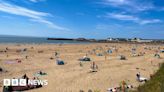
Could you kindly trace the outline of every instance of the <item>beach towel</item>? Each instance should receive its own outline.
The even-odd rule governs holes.
[[[19,62],[16,61],[5,61],[5,64],[15,64]]]

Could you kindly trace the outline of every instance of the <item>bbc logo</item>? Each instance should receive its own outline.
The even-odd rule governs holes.
[[[26,86],[27,80],[25,79],[4,79],[3,83],[5,87],[6,86]]]
[[[4,79],[3,83],[5,87],[6,86],[21,86],[34,85],[48,85],[48,80],[33,80],[19,79]]]

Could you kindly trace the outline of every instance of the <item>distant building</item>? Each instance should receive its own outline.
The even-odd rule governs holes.
[[[147,39],[135,38],[131,39],[132,42],[152,42],[154,40]]]
[[[125,42],[129,41],[125,38],[117,38],[116,37],[117,41]]]
[[[107,38],[107,41],[112,41],[114,39],[112,38]]]
[[[114,38],[108,38],[105,40],[110,41],[118,41],[118,39]]]
[[[107,38],[107,41],[113,41],[115,39],[111,38]]]
[[[110,41],[118,41],[125,42],[129,40],[125,38],[108,38],[105,40]]]
[[[135,38],[131,39],[132,42],[136,42],[140,41],[141,38]]]

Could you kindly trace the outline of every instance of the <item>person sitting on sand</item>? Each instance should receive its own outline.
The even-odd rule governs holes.
[[[136,74],[137,78],[138,81],[141,82],[145,81],[146,83],[147,80],[148,79],[140,76],[140,72]]]
[[[25,74],[21,77],[24,79],[27,79],[28,82],[29,77]]]
[[[4,71],[3,70],[0,66],[0,72]]]
[[[39,78],[37,77],[33,77],[33,80],[39,80]]]
[[[39,73],[41,75],[44,73],[40,70]]]
[[[80,67],[84,66],[83,65],[81,61],[79,64],[80,64]]]
[[[28,56],[25,56],[26,59],[28,59]]]
[[[6,49],[7,50],[9,50],[7,46]]]
[[[37,73],[41,75],[45,75],[48,74],[40,70],[40,71]]]
[[[25,74],[21,77],[24,79],[28,78],[26,74]]]
[[[55,52],[55,56],[58,56],[58,54],[59,53]]]
[[[21,60],[20,59],[16,59],[17,62],[20,63],[21,63]]]

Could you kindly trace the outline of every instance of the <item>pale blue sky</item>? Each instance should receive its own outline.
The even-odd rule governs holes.
[[[97,38],[120,37],[131,38],[135,37],[146,38],[160,39],[164,39],[164,0],[0,0],[0,35],[13,35],[26,36],[49,37],[57,37],[76,38],[80,37],[91,38]]]

